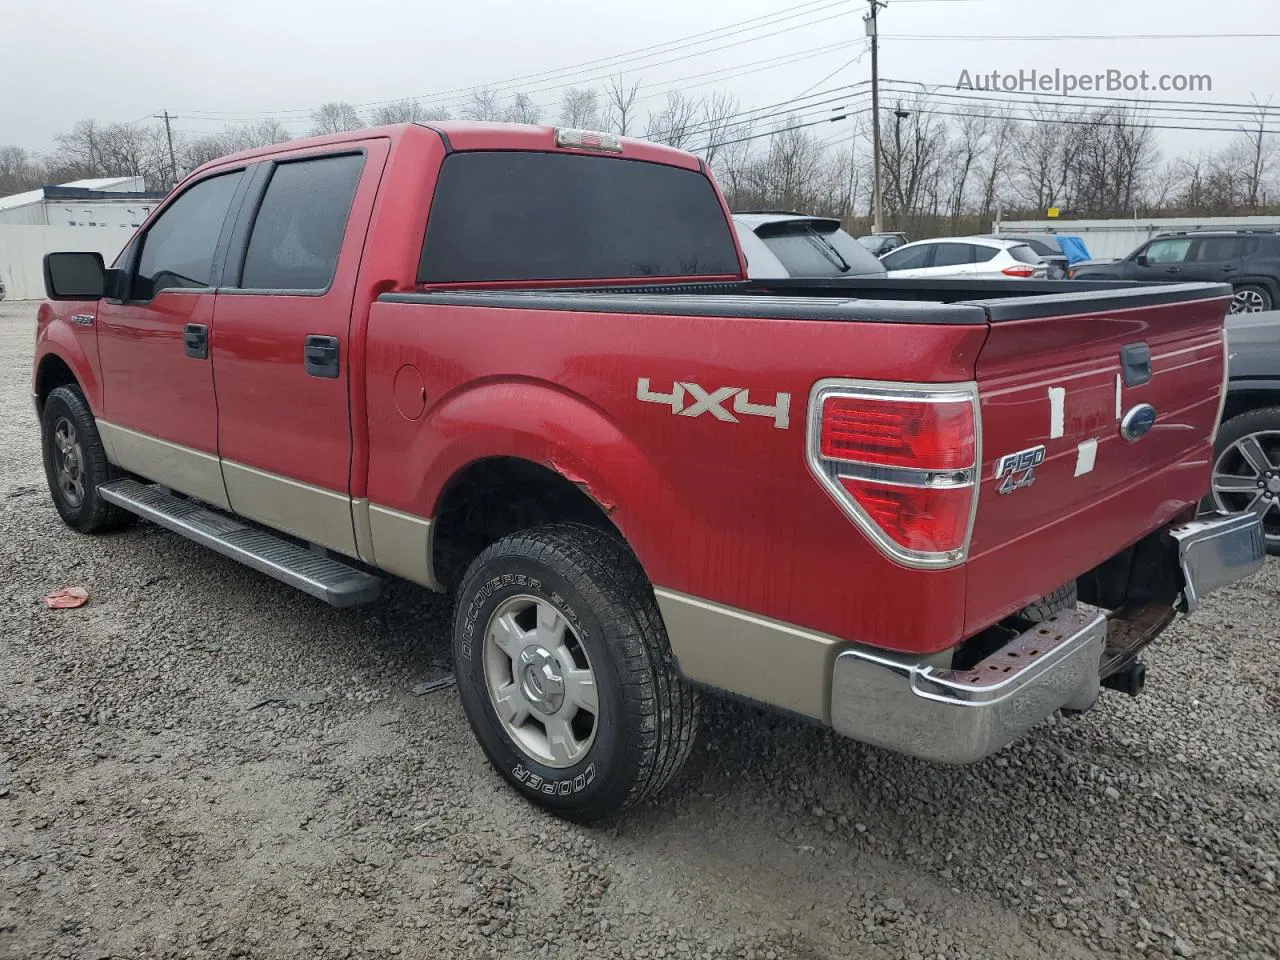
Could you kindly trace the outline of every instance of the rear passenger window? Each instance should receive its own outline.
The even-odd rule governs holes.
[[[281,163],[275,167],[254,222],[239,286],[244,289],[317,291],[326,289],[333,279],[350,209],[364,162],[363,154],[344,155]]]
[[[936,245],[932,266],[936,267],[968,264],[973,262],[972,252],[973,248],[971,245],[962,243],[940,243]]]
[[[922,244],[918,246],[901,247],[884,256],[881,261],[887,270],[898,270],[923,268],[926,264],[931,248],[930,244]]]
[[[163,290],[173,288],[205,288],[210,287],[214,252],[233,197],[243,174],[242,170],[200,181],[182,194],[162,212],[143,238],[141,254],[131,293],[132,300],[149,300]]]

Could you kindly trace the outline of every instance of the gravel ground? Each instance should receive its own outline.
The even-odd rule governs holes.
[[[1088,716],[1047,723],[998,756],[964,769],[905,759],[736,704],[715,702],[689,772],[657,803],[594,830],[565,824],[539,812],[505,789],[474,743],[452,689],[415,697],[411,688],[448,672],[447,603],[426,592],[400,585],[377,607],[338,612],[145,523],[112,538],[82,538],[60,525],[45,490],[28,387],[33,306],[0,304],[0,790],[0,958],[279,957],[406,957],[899,958],[1280,957],[1280,564],[1212,600],[1150,652],[1148,692],[1136,701],[1108,692]],[[82,610],[48,611],[41,600],[53,587],[83,584],[93,597]]]

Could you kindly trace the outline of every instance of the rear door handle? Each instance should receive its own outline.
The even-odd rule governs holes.
[[[208,358],[208,329],[207,325],[190,323],[185,325],[183,335],[184,349],[187,356],[196,359],[204,360]]]
[[[1173,266],[1166,268],[1165,273],[1176,274],[1181,273],[1181,268],[1176,266]]]
[[[1223,267],[1223,272],[1233,272],[1239,269],[1237,266],[1228,264]]]
[[[321,378],[338,378],[340,371],[339,341],[337,337],[318,335],[307,335],[304,344],[304,365],[308,375]]]

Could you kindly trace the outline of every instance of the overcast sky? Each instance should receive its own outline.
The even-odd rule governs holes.
[[[865,0],[552,0],[526,4],[501,0],[216,0],[0,0],[0,141],[47,151],[55,135],[83,117],[130,123],[168,108],[183,136],[214,132],[228,122],[276,116],[298,135],[307,131],[306,110],[329,99],[360,104],[412,96],[455,108],[465,88],[486,83],[505,92],[530,91],[553,120],[562,87],[621,70],[645,83],[643,107],[655,106],[667,89],[730,90],[751,107],[870,78],[870,56],[843,67],[863,49]],[[897,0],[881,13],[881,76],[953,86],[964,69],[972,74],[1023,69],[1210,74],[1212,93],[1150,95],[1156,97],[1245,102],[1252,95],[1280,106],[1279,0],[1053,0]],[[581,68],[571,75],[514,82],[515,78],[568,67],[758,18],[783,16],[680,50],[649,54],[632,63]],[[965,40],[966,34],[1011,36],[1161,34],[1249,34],[1235,39],[1089,39]],[[1226,135],[1184,132],[1164,134],[1165,155],[1217,144]],[[907,39],[919,35],[944,36],[945,40]]]

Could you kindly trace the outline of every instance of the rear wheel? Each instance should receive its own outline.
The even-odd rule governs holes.
[[[634,556],[616,537],[591,527],[560,523],[512,535],[487,548],[471,565],[460,588],[453,634],[456,675],[465,712],[482,747],[501,775],[525,797],[561,815],[580,820],[592,820],[625,809],[657,793],[673,778],[690,753],[697,722],[697,694],[679,677],[652,590]]]
[[[1273,306],[1273,300],[1267,288],[1255,285],[1241,285],[1235,288],[1233,298],[1229,309],[1229,313],[1242,313],[1261,312],[1271,310]]]
[[[94,418],[78,388],[69,385],[54,389],[45,400],[42,411],[42,439],[44,467],[54,505],[65,523],[77,531],[88,534],[103,533],[122,528],[132,522],[134,515],[101,499],[98,486],[119,477],[117,469],[108,461]]]
[[[1268,551],[1274,554],[1280,553],[1280,406],[1247,411],[1222,424],[1215,448],[1211,495],[1214,508],[1226,512],[1253,511],[1262,518]]]

